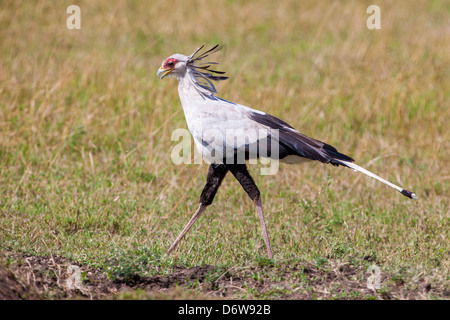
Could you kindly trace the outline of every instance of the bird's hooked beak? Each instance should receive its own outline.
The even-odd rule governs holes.
[[[164,69],[166,68],[160,67],[158,70],[157,75],[161,80],[167,75],[171,73],[174,69],[172,68]]]

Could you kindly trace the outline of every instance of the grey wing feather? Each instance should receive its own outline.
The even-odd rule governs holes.
[[[348,166],[338,160],[353,162],[354,160],[350,157],[339,152],[333,147],[323,142],[309,137],[299,132],[285,122],[271,115],[253,112],[249,115],[251,119],[270,128],[279,130],[279,140],[280,146],[284,147],[284,149],[288,150],[287,154],[279,155],[285,157],[289,155],[294,155],[326,163],[330,163],[334,165],[341,165]]]

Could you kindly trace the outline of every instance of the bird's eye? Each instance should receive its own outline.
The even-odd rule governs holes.
[[[169,58],[171,59],[168,59],[165,63],[165,67],[168,68],[173,68],[178,61],[175,59]]]

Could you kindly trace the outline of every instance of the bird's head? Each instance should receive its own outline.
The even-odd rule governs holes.
[[[217,92],[211,80],[217,81],[229,79],[225,76],[220,76],[226,72],[223,72],[210,69],[211,65],[218,64],[215,62],[205,62],[197,64],[197,62],[218,51],[222,48],[217,45],[210,49],[198,55],[196,54],[205,46],[203,45],[192,54],[189,57],[181,54],[174,54],[163,61],[156,75],[162,79],[167,76],[173,76],[179,79],[184,77],[188,73],[196,86],[197,85],[200,91],[206,94],[213,93],[217,93]]]
[[[187,67],[187,63],[190,57],[179,54],[174,54],[163,61],[162,64],[157,73],[157,76],[161,78],[162,79],[167,76],[173,76],[171,77],[182,76],[186,71]]]

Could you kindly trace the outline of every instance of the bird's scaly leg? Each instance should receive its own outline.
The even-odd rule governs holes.
[[[208,172],[206,185],[205,186],[200,197],[200,203],[199,207],[188,223],[172,245],[171,246],[166,254],[169,255],[173,251],[181,240],[204,211],[213,201],[215,195],[228,170],[226,166],[222,164],[211,164]]]
[[[176,239],[169,249],[167,253],[168,256],[172,251],[173,251],[184,236],[189,230],[191,227],[200,216],[206,208],[207,206],[200,203],[200,205],[199,207],[188,223],[180,234]]]
[[[257,212],[259,216],[261,225],[263,231],[263,235],[266,245],[269,259],[272,259],[273,256],[272,252],[269,238],[268,233],[265,222],[262,204],[260,197],[253,201],[255,202],[257,208]]]
[[[260,196],[260,192],[251,176],[248,171],[245,164],[229,164],[228,168],[239,182],[243,188],[247,193],[251,199],[255,202],[258,215],[259,216],[263,233],[263,237],[265,242],[269,259],[273,257],[272,251],[263,212],[262,204]]]

